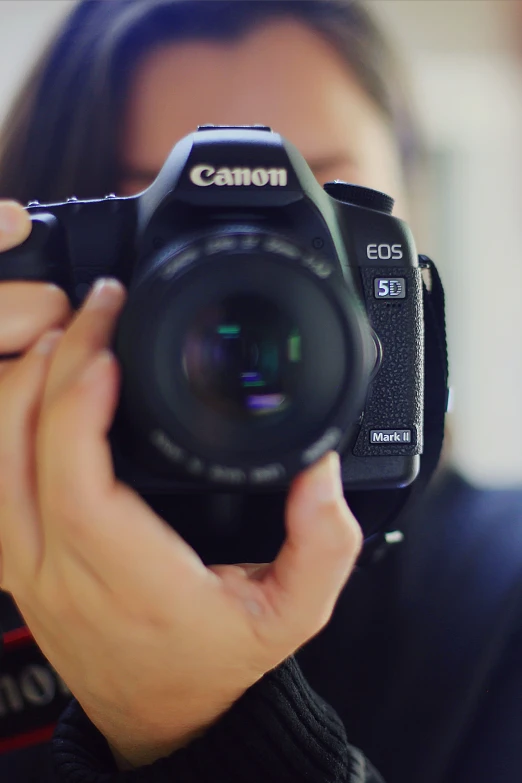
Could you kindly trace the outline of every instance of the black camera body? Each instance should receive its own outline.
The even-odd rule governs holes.
[[[423,445],[424,335],[421,273],[412,235],[406,223],[392,216],[393,200],[386,194],[336,181],[320,187],[298,150],[267,127],[202,126],[175,146],[154,183],[139,196],[48,204],[29,203],[34,229],[24,245],[0,255],[0,280],[46,280],[62,286],[76,308],[99,276],[116,276],[128,289],[128,298],[117,326],[113,347],[122,369],[121,398],[111,437],[117,475],[143,494],[236,490],[246,492],[285,488],[292,477],[333,448],[341,454],[345,490],[395,489],[409,485],[418,473]]]

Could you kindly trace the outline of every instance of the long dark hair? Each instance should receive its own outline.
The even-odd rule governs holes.
[[[342,55],[364,88],[392,125],[406,168],[415,154],[417,134],[403,86],[403,75],[387,42],[360,2],[346,0],[80,0],[35,65],[11,110],[0,135],[0,197],[14,198],[24,203],[34,198],[44,202],[58,201],[72,195],[82,198],[95,198],[117,190],[119,178],[118,150],[127,91],[136,64],[144,53],[163,42],[196,39],[233,40],[269,18],[284,15],[300,19],[325,36]]]

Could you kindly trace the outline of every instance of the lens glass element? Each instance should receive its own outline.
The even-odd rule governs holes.
[[[207,305],[195,314],[183,342],[182,357],[184,374],[188,382],[191,393],[216,412],[237,419],[271,417],[289,410],[295,398],[301,372],[303,346],[299,329],[277,305],[266,297],[253,294],[241,293],[224,298],[220,301]]]

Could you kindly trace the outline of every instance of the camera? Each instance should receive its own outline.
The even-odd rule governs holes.
[[[138,196],[77,200],[48,205],[29,202],[33,232],[22,246],[0,255],[0,280],[52,281],[63,288],[77,308],[98,276],[116,276],[128,288],[128,297],[117,325],[113,347],[121,368],[121,397],[110,435],[117,475],[143,494],[230,491],[250,492],[285,488],[295,475],[333,448],[341,454],[345,490],[397,489],[411,484],[417,475],[423,448],[424,330],[421,270],[409,226],[392,215],[394,200],[383,193],[338,181],[320,186],[296,147],[266,126],[203,126],[177,143],[153,184]]]

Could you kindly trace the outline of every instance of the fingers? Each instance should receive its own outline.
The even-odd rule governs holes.
[[[190,569],[205,573],[204,567],[191,548],[153,512],[142,499],[115,479],[109,442],[107,437],[118,401],[119,374],[116,359],[105,347],[110,339],[125,296],[120,284],[108,284],[95,290],[63,337],[49,371],[36,439],[40,508],[45,540],[49,542],[49,550],[58,554],[64,550],[104,579],[113,579],[116,568],[118,580],[126,585],[136,582],[136,569],[142,568],[151,572],[147,577],[150,585],[172,571],[175,556],[181,554]],[[183,561],[176,562],[176,570],[182,572]]]
[[[64,292],[56,286],[42,283],[30,283],[8,282],[0,284],[0,354],[12,354],[24,352],[45,332],[57,328],[65,327],[71,316],[71,309],[67,298]]]
[[[70,381],[42,412],[36,440],[37,446],[36,451],[39,468],[38,481],[42,506],[56,508],[60,497],[71,496],[71,505],[68,516],[74,513],[79,516],[94,495],[106,492],[114,483],[111,454],[106,437],[116,408],[118,392],[118,370],[115,358],[108,350],[96,353],[74,380]]]
[[[71,498],[71,509],[68,509],[67,516],[74,512],[79,516],[83,505],[90,504],[94,493],[106,492],[114,482],[111,454],[106,438],[116,408],[118,389],[118,372],[115,359],[111,353],[105,349],[110,340],[124,300],[124,288],[116,281],[101,281],[96,284],[76,318],[65,334],[53,359],[46,383],[36,442],[36,452],[39,466],[38,483],[42,507],[60,513],[56,507],[61,498]]]
[[[0,354],[6,355],[24,352],[46,331],[64,326],[70,318],[71,311],[66,295],[56,286],[40,283],[7,282],[0,284]],[[31,220],[27,211],[15,201],[0,201],[0,253],[11,249],[24,242],[31,232]]]
[[[5,589],[11,589],[15,581],[33,576],[38,566],[41,550],[42,539],[39,524],[35,491],[34,435],[40,402],[51,356],[61,336],[61,332],[55,331],[44,335],[32,350],[12,368],[2,381],[0,388],[0,537],[2,552],[2,570],[0,580]]]
[[[150,508],[132,489],[115,480],[108,435],[118,398],[118,370],[115,358],[106,350],[97,354],[78,375],[61,388],[41,418],[37,437],[38,479],[41,518],[47,553],[55,561],[51,569],[60,574],[75,595],[86,573],[109,591],[127,600],[133,594],[132,612],[146,614],[153,606],[159,617],[171,611],[173,603],[190,591],[192,582],[205,576],[206,570],[200,559],[187,543],[159,517]],[[166,585],[174,586],[176,579],[179,584],[180,594],[173,593],[167,607],[162,603]],[[136,596],[136,584],[140,584],[140,595]],[[99,599],[92,592],[90,600]]]
[[[0,202],[0,253],[13,248],[25,241],[31,232],[31,220],[29,214],[21,205],[14,201],[4,200]]]
[[[89,361],[110,342],[117,318],[125,300],[125,290],[118,281],[110,279],[101,279],[94,286],[80,311],[67,331],[52,364],[44,396],[44,413],[51,402],[70,381],[79,374]]]
[[[287,537],[272,567],[262,582],[264,591],[278,618],[285,623],[289,633],[295,633],[299,644],[316,633],[328,622],[339,594],[351,572],[362,544],[362,534],[358,524],[348,508],[344,499],[340,473],[339,456],[332,452],[295,480],[287,502],[286,515]]]

